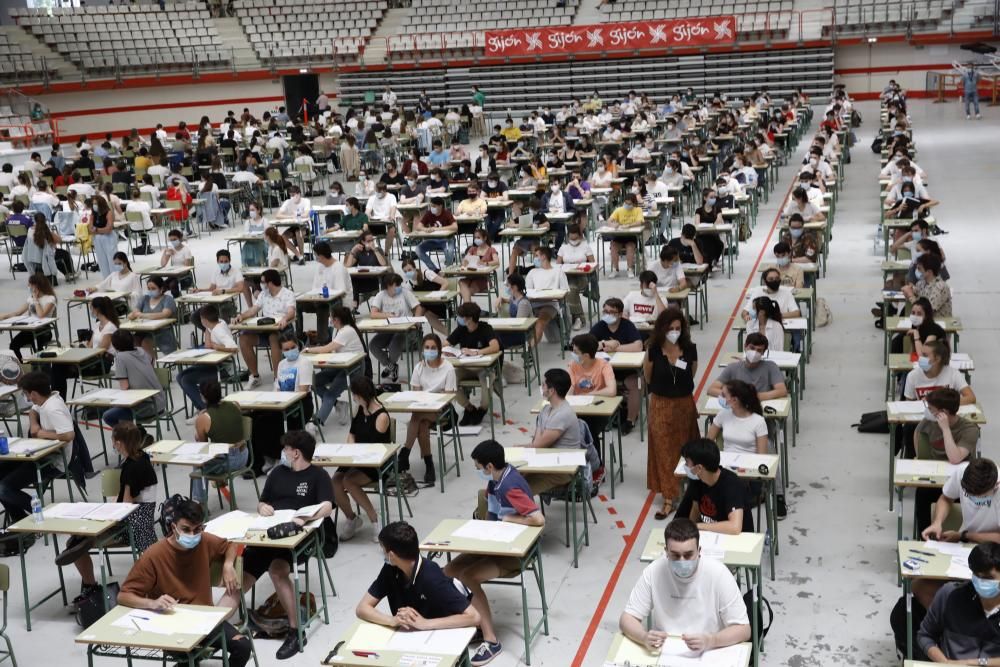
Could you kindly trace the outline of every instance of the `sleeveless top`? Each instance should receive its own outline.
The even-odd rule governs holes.
[[[243,438],[242,413],[237,405],[230,403],[221,403],[216,406],[207,408],[206,411],[211,419],[211,425],[207,435],[211,442],[234,444],[241,442]]]
[[[391,429],[387,429],[385,433],[379,432],[376,427],[376,423],[380,415],[387,412],[385,408],[381,407],[370,415],[365,415],[363,407],[359,406],[355,415],[352,420],[350,428],[350,432],[354,437],[355,441],[359,443],[390,443],[390,437]]]

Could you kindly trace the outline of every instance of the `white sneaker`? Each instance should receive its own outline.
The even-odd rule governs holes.
[[[636,276],[635,271],[631,269],[629,269],[626,273],[628,278],[633,280]]]
[[[196,421],[197,417],[199,413],[195,413],[195,414],[185,420],[185,424],[190,425],[194,425]]]
[[[362,526],[364,522],[363,516],[361,514],[357,514],[353,520],[348,520],[338,531],[338,535],[341,541],[348,541],[353,538],[356,533]]]
[[[350,418],[350,414],[348,404],[345,402],[338,402],[335,408],[338,424],[342,425],[348,425]]]
[[[572,327],[573,331],[579,331],[583,328],[584,324],[582,318],[579,317],[574,319]]]
[[[305,431],[314,437],[318,442],[320,439],[320,434],[318,426],[312,422],[308,422],[305,427]]]
[[[249,379],[248,386],[248,390],[253,390],[263,385],[262,381],[259,375],[251,375]]]
[[[967,114],[966,117],[967,120],[970,120],[971,119],[971,115]]]

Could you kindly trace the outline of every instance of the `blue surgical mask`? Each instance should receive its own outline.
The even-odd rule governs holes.
[[[541,268],[542,266],[542,259],[539,257],[534,257],[533,260],[533,266],[536,268]]]
[[[570,355],[573,362],[580,364],[581,360],[580,355],[575,352],[571,352]]]
[[[289,350],[283,350],[282,353],[285,359],[291,362],[296,361],[299,357],[300,351],[296,348]]]
[[[179,240],[173,239],[169,242],[171,242],[171,246],[175,249],[179,249],[183,243]]]
[[[461,316],[457,316],[456,318],[456,322],[458,326],[464,327],[466,326],[466,322],[465,318]]]
[[[481,468],[476,470],[479,477],[485,481],[493,481],[492,475],[487,471]]]
[[[404,271],[404,275],[403,273],[405,279],[412,282],[412,281],[416,279],[416,272],[414,271]]]
[[[802,236],[803,232],[803,228],[790,228],[790,236],[794,239],[798,239]]]
[[[706,202],[707,206],[714,206],[716,203],[717,199],[713,197],[709,197]]]
[[[474,245],[477,247],[482,246],[484,242],[482,238],[475,238],[474,241]]]
[[[291,468],[291,463],[288,458],[284,450],[282,450],[279,460],[280,465]]]
[[[776,257],[776,262],[779,267],[787,267],[790,263],[790,258],[786,256]]]
[[[219,263],[218,265],[221,272],[225,273],[229,271],[231,267],[231,263],[227,262],[225,263]]]
[[[114,263],[113,266],[115,272],[119,272],[119,273],[125,269],[124,264],[118,263]]]
[[[730,406],[726,398],[722,396],[718,396],[718,404],[722,410],[729,410]]]
[[[698,562],[697,558],[692,560],[670,560],[669,563],[672,571],[678,578],[689,579],[693,576],[697,567]]]
[[[438,350],[434,349],[424,349],[423,354],[424,360],[429,362],[438,359],[439,354]]]
[[[932,365],[930,361],[927,357],[918,357],[918,366],[921,370],[925,372],[930,369]]]
[[[923,236],[921,231],[915,231],[911,232],[911,239],[916,242],[918,242],[923,239]]]
[[[618,320],[617,316],[610,314],[604,314],[601,318],[602,321],[609,326],[614,325]]]
[[[919,269],[915,269],[914,273],[915,277],[918,281],[923,279],[924,273],[923,271]]]
[[[201,543],[202,533],[194,534],[177,533],[177,542],[184,548],[190,550],[195,548]]]
[[[691,480],[698,480],[699,478],[695,472],[689,467],[685,464],[685,472],[687,477]]]
[[[146,296],[150,298],[155,298],[160,295],[158,290],[147,290],[146,292]]]
[[[1000,592],[1000,581],[991,579],[983,579],[973,575],[972,580],[973,586],[977,594],[982,598],[992,598],[997,597]]]

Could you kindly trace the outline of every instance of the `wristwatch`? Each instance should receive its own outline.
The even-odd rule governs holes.
[[[960,534],[960,542],[967,542],[968,531],[967,530],[963,530]],[[979,663],[981,664],[985,664],[987,663],[981,662]],[[982,657],[981,660],[983,659]]]

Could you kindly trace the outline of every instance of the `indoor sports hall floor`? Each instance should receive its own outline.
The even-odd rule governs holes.
[[[895,515],[888,512],[886,435],[858,435],[850,426],[861,413],[883,409],[882,330],[874,328],[869,310],[879,295],[881,250],[875,257],[872,241],[878,219],[878,158],[868,148],[877,129],[878,108],[874,102],[857,105],[864,117],[839,203],[828,272],[818,288],[833,312],[832,324],[817,331],[802,404],[802,428],[790,461],[789,517],[781,523],[776,582],[766,578],[764,591],[776,615],[762,658],[763,666],[895,665],[888,615],[900,593],[895,576]],[[994,414],[998,385],[989,351],[997,342],[998,278],[995,208],[989,204],[1000,180],[990,146],[1000,145],[1000,112],[985,107],[983,121],[966,121],[955,101],[938,105],[916,100],[911,106],[919,164],[928,172],[930,194],[943,202],[933,213],[948,235],[937,238],[946,251],[954,296],[954,311],[965,323],[960,347],[977,361],[972,383],[988,416]],[[625,481],[614,500],[603,496],[593,502],[599,520],[575,570],[562,542],[563,510],[553,503],[543,545],[545,578],[550,608],[550,634],[533,642],[532,665],[548,667],[601,666],[629,592],[642,567],[638,557],[650,528],[664,526],[654,520],[645,488],[646,445],[635,432],[625,440]],[[709,381],[718,372],[709,361],[737,347],[728,326],[746,286],[757,283],[756,262],[770,255],[776,212],[791,182],[793,167],[785,166],[769,203],[762,206],[754,234],[741,250],[733,279],[715,277],[710,284],[710,320],[692,332],[699,351],[701,374]],[[330,598],[330,626],[313,627],[305,653],[287,664],[317,665],[354,620],[354,606],[383,563],[378,545],[371,542],[368,524],[350,543],[344,543],[331,565],[338,596]],[[5,559],[12,569],[8,628],[21,666],[33,667],[57,659],[64,665],[84,665],[85,650],[72,642],[79,629],[55,598],[34,612],[34,632],[26,633],[17,557]],[[424,534],[444,518],[469,516],[480,484],[467,457],[461,479],[447,479],[447,494],[425,488],[411,501],[417,532]],[[488,588],[505,652],[493,664],[502,667],[523,664],[519,594],[514,588]],[[498,439],[507,446],[525,442],[534,426],[529,411],[538,394],[528,397],[520,386],[506,388],[509,425],[498,428]],[[29,553],[29,574],[34,594],[58,584],[51,548],[37,544]],[[12,282],[5,268],[0,277],[0,311],[22,303],[27,291],[24,273]],[[203,282],[224,232],[192,241]],[[603,296],[624,296],[633,283],[623,278],[602,282]],[[261,665],[275,665],[276,641],[258,641]],[[543,369],[564,364],[556,345],[543,346]],[[253,508],[252,487],[246,482],[236,484],[241,508]],[[332,417],[325,431],[328,441],[343,441],[347,432]],[[993,425],[983,429],[984,453],[994,457]],[[295,284],[301,288],[310,278],[307,267],[294,267]],[[71,598],[80,585],[72,568],[64,570]],[[171,487],[178,490],[187,486],[179,471],[171,469]],[[112,560],[117,576],[125,574],[128,561],[121,557]],[[258,603],[272,591],[266,578],[259,584]],[[100,442],[96,430],[85,431],[93,452]],[[157,255],[139,260],[139,268],[155,262]],[[804,141],[792,163],[798,164],[808,142]],[[64,298],[74,287],[61,285],[57,292]],[[91,494],[100,493],[97,479],[91,482]],[[465,441],[466,458],[475,442]],[[192,429],[180,423],[184,438]]]

